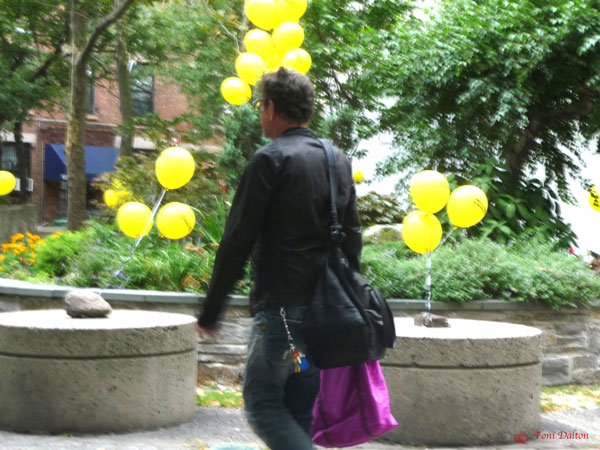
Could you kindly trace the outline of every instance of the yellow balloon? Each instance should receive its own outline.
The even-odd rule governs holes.
[[[307,7],[307,0],[276,0],[276,7],[280,23],[287,22],[296,22],[303,16],[306,11]]]
[[[172,202],[163,206],[157,213],[156,220],[157,228],[162,235],[170,239],[180,239],[186,236],[194,229],[195,223],[195,215],[191,207],[185,204],[177,202]]]
[[[150,209],[145,204],[138,202],[127,202],[118,209],[116,217],[117,224],[124,234],[130,237],[137,238],[143,234],[147,234],[152,228],[152,222],[148,223],[152,213]]]
[[[283,58],[282,65],[286,68],[290,69],[295,70],[303,74],[305,74],[309,71],[312,64],[312,60],[309,54],[306,50],[299,48],[287,52]]]
[[[247,52],[254,53],[260,56],[265,61],[267,61],[275,50],[271,35],[263,30],[259,29],[252,29],[245,34],[244,41],[244,46]]]
[[[132,197],[132,192],[126,189],[122,189],[117,191],[116,192],[118,202],[122,202],[122,201]]]
[[[109,189],[103,192],[103,199],[106,205],[111,209],[116,207],[119,199],[118,193],[111,189]]]
[[[171,147],[166,149],[160,154],[155,163],[155,170],[159,183],[166,189],[177,189],[189,182],[193,175],[195,170],[195,162],[193,157],[188,150],[178,147]]]
[[[593,209],[600,212],[600,195],[597,190],[596,186],[590,188],[588,200]]]
[[[255,85],[262,77],[264,73],[265,64],[262,58],[258,54],[246,52],[239,55],[235,62],[236,72],[241,79],[251,85]]]
[[[403,240],[410,249],[418,253],[423,254],[431,252],[437,247],[441,240],[442,234],[442,229],[441,224],[435,215],[422,211],[413,211],[404,218],[402,232]]]
[[[250,86],[243,79],[236,77],[229,77],[223,81],[220,88],[222,96],[228,103],[239,106],[248,102],[251,98],[252,94]]]
[[[282,65],[282,60],[283,58],[281,54],[280,54],[274,49],[273,51],[266,61],[266,64],[265,73],[271,73],[277,71]]]
[[[245,5],[245,13],[249,20],[256,26],[265,30],[270,30],[276,26],[279,20],[279,16],[276,12],[276,2],[273,0],[246,0]]]
[[[430,170],[425,170],[416,174],[412,179],[410,185],[410,194],[414,204],[421,210],[434,214],[443,209],[446,205],[450,196],[450,191],[449,184],[445,176],[436,171]]]
[[[356,184],[359,184],[363,182],[365,178],[363,172],[359,171],[355,171],[353,175],[353,178]]]
[[[302,44],[304,40],[304,30],[298,23],[292,22],[285,22],[273,30],[272,39],[277,50],[281,53],[286,53],[291,50],[299,48]]]
[[[482,220],[486,213],[488,208],[488,202],[486,194],[478,187],[470,185],[464,185],[453,191],[448,202],[447,209],[448,216],[453,225],[457,227],[466,228],[473,226]]]
[[[12,173],[7,171],[0,171],[0,196],[6,195],[13,191],[16,185],[16,179]]]

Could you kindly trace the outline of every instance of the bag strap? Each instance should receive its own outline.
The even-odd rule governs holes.
[[[328,170],[328,176],[330,184],[330,237],[333,242],[339,244],[344,238],[341,225],[339,224],[336,206],[337,198],[337,175],[338,169],[333,148],[330,141],[325,139],[319,139],[326,156],[326,162]]]

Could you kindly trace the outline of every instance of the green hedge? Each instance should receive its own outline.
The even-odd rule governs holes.
[[[7,253],[0,276],[26,280],[80,286],[199,292],[205,292],[209,282],[218,241],[226,214],[224,210],[200,221],[192,237],[178,241],[170,241],[159,237],[155,229],[145,238],[121,272],[114,276],[117,269],[127,260],[134,245],[134,239],[126,237],[111,224],[92,222],[85,228],[76,232],[65,232],[57,236],[45,238],[44,243],[35,248],[36,255]],[[448,241],[432,254],[432,300],[461,302],[485,299],[503,299],[521,302],[540,302],[554,308],[600,298],[600,278],[578,258],[565,251],[555,251],[552,244],[532,241],[512,246],[500,245],[486,239],[473,240],[460,237],[453,241]],[[386,298],[424,299],[426,269],[426,257],[412,253],[402,241],[363,247],[362,270],[382,292]],[[243,280],[235,286],[235,294],[249,294],[250,276],[246,269]],[[29,256],[35,256],[35,263],[29,263]]]
[[[69,286],[199,292],[205,292],[209,282],[217,246],[213,241],[214,237],[205,224],[215,222],[213,217],[198,228],[205,230],[205,234],[174,241],[159,237],[156,227],[141,241],[132,258],[128,260],[136,239],[127,237],[111,224],[104,224],[93,221],[80,231],[65,231],[59,235],[44,238],[43,243],[36,248],[37,259],[34,265],[23,265],[4,269],[1,276],[36,282],[51,282]],[[249,291],[249,277],[246,272],[242,281],[235,286],[235,293],[246,295]]]
[[[502,299],[523,302],[540,302],[554,308],[600,298],[600,278],[578,258],[566,251],[555,251],[549,243],[530,242],[508,246],[500,245],[486,239],[476,240],[466,239],[458,242],[447,243],[432,254],[432,300],[465,302],[469,300]],[[424,299],[426,271],[426,257],[411,253],[402,241],[374,246],[367,246],[363,249],[362,270],[386,298]]]

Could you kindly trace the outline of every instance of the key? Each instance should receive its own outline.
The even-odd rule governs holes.
[[[295,373],[299,373],[304,371],[308,369],[309,365],[309,364],[305,356],[301,351],[295,350],[292,355],[294,364],[294,371]]]

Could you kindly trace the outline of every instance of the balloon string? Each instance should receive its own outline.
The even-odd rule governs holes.
[[[105,283],[105,287],[101,289],[96,293],[100,294],[106,289],[110,287],[110,283],[119,275],[124,268],[127,263],[131,260],[135,251],[138,247],[141,241],[146,234],[145,232],[149,227],[153,221],[155,217],[159,207],[163,200],[167,190],[163,188],[161,194],[153,207],[151,215],[149,219],[144,226],[143,231],[138,238],[136,242],[129,255],[121,265],[118,270],[115,271],[110,279]]]
[[[132,255],[137,248],[142,239],[146,235],[145,231],[149,228],[153,221],[156,215],[158,209],[163,200],[167,190],[164,187],[159,198],[155,204],[152,211],[151,215],[143,229],[144,230],[140,235],[136,241],[135,245],[132,251]]]
[[[431,310],[431,251],[427,253],[427,264],[426,287],[426,310],[429,311]]]
[[[452,234],[454,231],[458,229],[459,228],[455,226],[450,231],[444,238],[438,246],[438,248],[441,247]]]
[[[426,293],[426,302],[425,309],[429,312],[431,309],[431,296],[432,286],[431,277],[432,265],[431,260],[432,256],[432,251],[427,253],[427,269],[425,285]],[[436,248],[440,248],[458,227],[455,226],[445,237]]]

